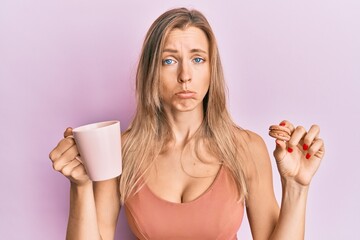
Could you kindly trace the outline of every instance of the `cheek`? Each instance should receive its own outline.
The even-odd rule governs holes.
[[[210,68],[209,64],[207,64],[204,66],[200,69],[199,69],[198,73],[200,78],[205,82],[209,83],[210,81]]]
[[[160,74],[160,87],[163,89],[171,89],[174,84],[174,78],[176,81],[176,74],[175,76],[172,72],[175,70],[169,69],[165,70],[162,70]]]
[[[160,97],[163,99],[168,99],[171,95],[171,94],[173,91],[173,87],[170,81],[162,80],[164,81],[160,81]]]
[[[159,89],[159,95],[162,100],[165,96],[163,95],[166,93],[166,89],[165,89],[163,84],[161,83],[163,82],[160,82]]]
[[[163,81],[160,83],[160,87],[166,94],[166,90],[167,91],[171,89],[171,82],[169,81]]]
[[[202,87],[205,89],[209,89],[210,83],[210,72],[205,72],[207,73],[204,73],[203,77],[201,83],[202,81]]]

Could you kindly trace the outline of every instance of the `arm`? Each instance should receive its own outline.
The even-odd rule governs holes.
[[[283,179],[282,182],[282,199],[280,213],[278,221],[274,231],[272,234],[270,239],[304,239],[305,227],[306,204],[308,192],[308,187],[302,187],[290,181]]]
[[[254,240],[268,240],[275,228],[279,217],[279,207],[274,195],[272,169],[269,155],[264,142],[261,137],[252,132],[247,131],[248,135],[244,134],[244,137],[248,143],[251,159],[248,160],[248,175],[247,181],[249,194],[246,200],[247,215],[252,234]]]
[[[274,155],[281,178],[282,188],[282,201],[279,219],[275,229],[270,239],[287,239],[290,237],[293,239],[304,239],[305,231],[305,222],[306,204],[309,186],[313,176],[316,172],[325,153],[323,141],[319,137],[320,128],[316,125],[312,125],[308,132],[301,125],[295,128],[289,121],[284,121],[280,124],[290,130],[290,138],[288,142],[282,141],[276,138],[276,148],[274,151]]]
[[[102,239],[100,233],[97,221],[96,209],[95,204],[92,184],[91,182],[85,185],[80,186],[75,184],[71,182],[70,193],[70,210],[67,231],[66,240],[77,239],[82,239],[97,240]]]
[[[120,210],[120,196],[118,182],[118,178],[114,178],[106,181],[96,182],[93,183],[94,188],[94,192],[96,207],[96,212],[98,224],[100,232],[102,239],[114,239],[115,235],[116,227]]]
[[[304,239],[306,202],[309,184],[318,167],[323,156],[323,142],[318,140],[312,141],[317,138],[318,131],[314,130],[318,127],[311,128],[308,134],[302,127],[294,129],[291,124],[287,122],[292,134],[291,138],[288,143],[277,140],[277,146],[274,153],[281,179],[282,187],[282,198],[280,212],[274,196],[273,190],[270,159],[264,142],[259,136],[253,133],[249,132],[249,147],[253,158],[249,173],[249,196],[247,203],[248,216],[252,232],[254,239]],[[307,152],[302,150],[302,144],[306,142],[310,147]],[[294,151],[290,154],[286,149],[290,146]],[[315,157],[308,159],[306,157],[307,153]],[[321,156],[314,154],[321,152]]]
[[[71,183],[70,194],[70,211],[67,232],[67,239],[84,239],[89,240],[94,239],[98,240],[114,239],[116,227],[120,206],[117,183],[117,178],[116,178],[105,181],[91,183],[81,186]]]
[[[113,239],[115,234],[116,225],[118,214],[120,209],[118,187],[118,182],[117,178],[112,179],[100,182],[91,182],[82,163],[77,159],[78,151],[73,138],[68,138],[71,134],[71,127],[64,132],[64,137],[50,154],[50,158],[53,162],[54,169],[62,174],[70,180],[70,209],[66,239],[74,239],[79,240],[84,239],[88,240],[97,239]]]

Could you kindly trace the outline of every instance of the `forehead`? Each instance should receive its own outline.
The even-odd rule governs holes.
[[[165,43],[165,48],[179,48],[179,47],[192,49],[197,48],[202,49],[208,51],[209,46],[209,42],[207,37],[203,30],[200,29],[196,27],[188,27],[184,29],[180,29],[176,28],[171,31],[167,37]]]

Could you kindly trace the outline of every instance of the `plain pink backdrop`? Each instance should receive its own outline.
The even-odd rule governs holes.
[[[327,152],[321,167],[313,180],[309,195],[306,228],[306,239],[359,239],[360,206],[359,162],[360,132],[359,128],[360,114],[360,2],[356,0],[330,1],[226,1],[114,1],[2,0],[0,4],[0,156],[0,239],[65,239],[69,202],[69,181],[52,169],[48,154],[62,136],[64,127],[111,119],[120,119],[123,131],[127,126],[134,111],[134,78],[137,60],[145,33],[156,17],[169,8],[181,6],[198,8],[207,16],[217,36],[229,90],[229,107],[234,119],[240,126],[255,131],[263,137],[271,155],[274,144],[273,140],[267,136],[268,126],[286,118],[308,128],[313,122],[323,127],[321,136],[325,139]],[[132,239],[122,212],[118,229],[118,239]],[[251,239],[246,217],[238,235],[240,239]],[[275,192],[279,201],[281,196],[279,176],[273,163]]]

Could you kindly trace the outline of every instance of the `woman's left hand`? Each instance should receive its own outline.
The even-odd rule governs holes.
[[[302,126],[297,126],[296,128],[289,122],[285,120],[280,123],[280,126],[285,127],[290,131],[290,138],[288,141],[280,140],[285,138],[277,137],[276,140],[276,148],[273,153],[276,160],[278,169],[282,178],[293,180],[297,183],[303,186],[308,186],[310,183],[313,176],[316,172],[325,153],[324,143],[322,139],[319,138],[320,128],[316,125],[312,125],[308,131]],[[276,137],[272,133],[272,128],[270,128],[270,136]]]

